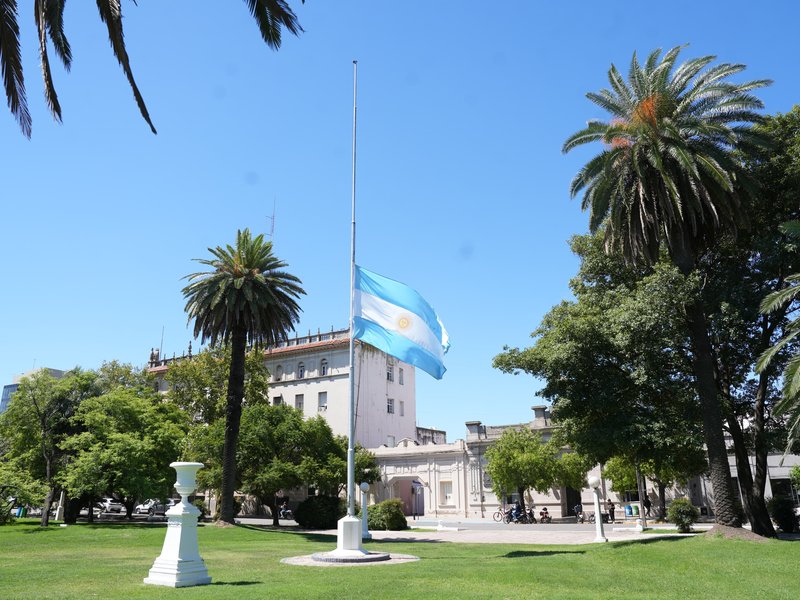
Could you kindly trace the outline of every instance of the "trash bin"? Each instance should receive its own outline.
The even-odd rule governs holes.
[[[639,506],[637,505],[633,505],[631,506],[632,512],[632,516],[637,517],[639,516]]]
[[[27,507],[21,507],[22,514],[21,515],[22,517],[26,517],[27,515]]]
[[[628,517],[632,516],[632,509],[631,505],[625,505],[624,509],[625,513],[625,516]]]

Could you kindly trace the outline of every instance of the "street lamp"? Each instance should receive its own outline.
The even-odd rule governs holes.
[[[359,486],[362,493],[362,540],[371,540],[372,537],[368,530],[368,498],[369,484],[363,481]]]
[[[600,478],[592,475],[588,480],[588,484],[593,490],[594,497],[595,517],[596,535],[595,542],[608,542],[607,538],[604,536],[603,521],[601,510],[599,489],[601,484]]]

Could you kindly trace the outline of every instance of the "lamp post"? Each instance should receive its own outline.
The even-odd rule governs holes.
[[[588,479],[589,486],[593,489],[595,513],[595,517],[596,535],[595,542],[608,542],[607,538],[604,536],[603,521],[601,510],[599,489],[601,484],[600,478],[593,476]]]
[[[369,489],[369,484],[365,482],[362,482],[359,487],[362,493],[362,540],[371,540],[372,537],[368,530],[368,497],[367,493]]]

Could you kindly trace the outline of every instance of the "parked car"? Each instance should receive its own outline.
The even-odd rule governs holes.
[[[171,498],[164,502],[156,501],[150,506],[148,510],[148,514],[152,516],[157,515],[163,515],[179,501],[175,499]]]
[[[149,499],[139,504],[134,507],[134,514],[148,514],[150,509],[154,504],[158,502],[156,499]]]
[[[107,497],[100,500],[99,505],[103,512],[113,512],[120,513],[124,511],[125,509],[124,505],[119,501],[111,497]]]

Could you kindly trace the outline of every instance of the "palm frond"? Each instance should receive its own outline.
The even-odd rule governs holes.
[[[47,0],[45,3],[45,21],[48,33],[56,54],[62,62],[66,70],[70,71],[72,60],[71,47],[65,35],[63,27],[63,16],[66,0]]]
[[[3,82],[9,108],[16,119],[24,135],[30,139],[32,127],[32,121],[27,104],[22,63],[21,59],[16,0],[0,0],[0,69],[3,75]]]
[[[133,93],[141,114],[150,127],[153,134],[157,133],[151,119],[143,98],[134,79],[124,40],[120,0],[96,0],[101,20],[106,24],[110,43],[115,56],[122,67]]]
[[[262,37],[269,47],[277,50],[281,45],[283,27],[292,34],[297,35],[303,31],[294,12],[290,8],[285,0],[245,0],[258,25]]]
[[[587,127],[569,137],[564,143],[562,147],[562,152],[566,153],[577,146],[599,140],[603,139],[604,136],[609,127],[608,124],[597,121],[592,121],[587,124]]]
[[[782,308],[795,300],[800,300],[800,285],[793,285],[773,292],[767,295],[760,304],[760,311],[764,314],[770,314]],[[800,284],[800,274],[797,274],[786,277],[786,282],[790,284]]]
[[[45,97],[46,102],[51,113],[56,121],[61,122],[62,118],[60,105],[54,85],[51,72],[47,49],[47,33],[46,16],[45,12],[46,8],[46,0],[35,0],[35,21],[37,26],[42,74],[44,83]]]

